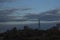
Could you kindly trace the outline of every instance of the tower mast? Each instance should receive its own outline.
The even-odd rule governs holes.
[[[38,19],[38,29],[40,29],[40,19]]]

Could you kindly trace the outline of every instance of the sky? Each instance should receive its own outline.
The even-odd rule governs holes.
[[[40,14],[42,14],[41,12],[44,12],[45,13],[46,11],[49,11],[48,13],[52,13],[54,17],[54,13],[55,13],[55,11],[56,11],[57,14],[57,11],[52,9],[60,9],[60,0],[0,0],[0,26],[2,26],[0,28],[2,27],[2,28],[6,28],[6,27],[5,27],[6,25],[15,25],[15,24],[31,24],[31,23],[38,23],[38,21],[30,21],[28,20],[30,18],[30,19],[33,18],[34,19],[34,18],[39,18],[41,15]],[[53,17],[53,19],[52,19],[53,21],[48,21],[49,18],[47,17],[48,18],[47,21],[40,21],[40,23],[43,23],[46,24],[46,23],[49,23],[50,24],[50,23],[57,23],[60,22],[60,19],[58,18],[57,19],[59,19],[59,21],[55,21],[53,20],[55,18]],[[25,19],[29,21],[21,21],[19,19],[24,20]],[[58,17],[60,17],[60,15],[59,14],[60,14],[60,11],[59,11],[59,14],[58,14],[59,16]],[[46,14],[44,14],[42,16],[46,15]],[[22,17],[18,17],[18,16],[22,16]],[[29,17],[25,17],[25,16],[29,16]],[[50,10],[53,10],[53,11],[50,11]],[[48,15],[51,15],[51,14],[48,14]],[[45,18],[44,16],[43,18]],[[48,24],[47,26],[49,26]],[[50,16],[51,19],[51,16]],[[57,16],[57,15],[56,15]],[[8,27],[7,28],[8,28]]]
[[[30,19],[32,15],[32,19],[34,15],[34,17],[40,17],[41,15],[40,16],[41,12],[45,12],[51,10],[59,8],[58,9],[60,8],[60,0],[0,0],[0,22],[3,22],[13,20],[17,20],[18,22],[19,19],[23,19],[24,21],[24,18],[26,19],[28,17],[25,18],[25,16],[29,16],[30,16]],[[18,16],[23,16],[21,17],[16,17]],[[54,13],[56,12],[54,11],[53,11]],[[60,12],[59,11],[59,13],[60,13]],[[43,13],[43,15],[44,15],[44,14]],[[50,14],[49,13],[49,15],[50,15]],[[10,17],[9,18],[9,16],[10,16]]]
[[[8,15],[13,16],[21,16],[32,13],[35,14],[39,14],[39,13],[47,11],[52,9],[59,8],[60,8],[60,0],[13,0],[13,2],[10,2],[6,0],[5,2],[4,0],[1,2],[0,0],[0,7],[1,5],[0,9],[20,9],[17,11],[15,11],[11,14]],[[21,10],[24,9],[26,10]]]

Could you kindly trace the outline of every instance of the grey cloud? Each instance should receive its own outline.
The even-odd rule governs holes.
[[[6,9],[4,10],[0,10],[0,16],[5,16],[14,12],[19,9]]]
[[[0,3],[9,2],[15,1],[17,0],[0,0]]]
[[[10,9],[0,10],[0,16],[5,16],[14,12],[18,10],[20,11],[24,11],[32,9],[30,8],[23,8],[25,9],[21,8],[23,9],[19,8],[12,8],[14,9]]]
[[[38,19],[40,16],[40,14],[35,14],[31,13],[33,14],[28,14],[23,17],[26,17],[28,19]]]
[[[7,9],[5,10],[0,10],[0,22],[8,21],[12,19],[14,18],[12,17],[8,17],[8,15],[13,13],[14,12],[18,10],[19,9]]]
[[[23,16],[26,17],[28,19],[40,19],[42,21],[53,21],[60,20],[60,9],[52,9],[54,10],[50,10],[46,12],[43,12],[39,14],[30,14]]]
[[[14,9],[10,9],[0,10],[0,22],[11,21],[11,20],[15,20],[19,21],[19,19],[14,19],[13,15],[11,18],[11,16],[7,16],[19,10],[20,11],[30,10],[32,8],[12,8]],[[21,18],[20,20],[22,20]]]
[[[21,11],[32,10],[32,8],[23,8],[25,9],[21,9]]]

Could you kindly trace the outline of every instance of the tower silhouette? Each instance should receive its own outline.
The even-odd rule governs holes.
[[[38,19],[38,29],[40,29],[40,19]]]

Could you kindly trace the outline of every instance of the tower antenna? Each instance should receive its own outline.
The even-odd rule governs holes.
[[[40,19],[38,19],[38,29],[40,29]]]

